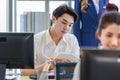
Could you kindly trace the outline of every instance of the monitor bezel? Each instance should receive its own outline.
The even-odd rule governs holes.
[[[60,68],[66,67],[67,68],[74,68],[73,71],[73,75],[74,73],[74,71],[75,67],[77,63],[78,62],[56,62],[54,63],[55,67],[55,80],[62,80],[62,78],[60,76]],[[74,76],[71,76],[71,80],[72,78]],[[67,78],[67,80],[68,80],[68,79]],[[69,78],[69,80],[70,80],[70,79]]]
[[[113,49],[115,50],[111,49],[81,49],[82,55],[81,53],[81,58],[80,73],[80,80],[120,80],[120,76],[117,74],[120,74],[120,70],[118,70],[120,66],[120,60],[119,62],[120,56],[120,50],[118,49]]]
[[[0,56],[1,60],[0,58],[0,64],[6,65],[6,68],[12,68],[16,69],[14,68],[19,69],[31,69],[29,68],[33,69],[34,67],[34,33],[26,32],[1,32],[0,35],[0,45],[1,43],[2,45],[3,43],[4,48],[1,47],[3,46],[1,45],[0,47],[1,51],[6,52],[5,54],[7,54],[6,57],[2,52],[0,53],[1,55],[3,54],[3,56],[4,57]],[[22,40],[25,39],[23,42],[22,46],[19,48],[23,48],[20,50],[24,50],[27,52],[21,51],[21,57],[23,57],[22,59],[23,63],[17,64],[19,61],[19,59],[17,63],[17,57],[16,55],[16,60],[10,60],[13,61],[11,64],[9,60],[8,62],[9,59],[6,59],[10,57],[7,57],[11,55],[10,54],[9,55],[7,51],[8,50],[4,51],[6,49],[4,49],[5,47],[6,48],[10,47],[11,49],[11,44],[10,46],[9,42],[15,44],[19,46],[21,44],[13,43],[15,42],[11,40],[15,39],[15,37],[18,37],[18,40]],[[10,40],[7,42],[8,37]],[[22,38],[24,39],[19,39]],[[8,52],[10,53],[10,51]],[[3,59],[3,63],[2,61]],[[22,44],[22,41],[21,42]],[[12,53],[12,50],[11,51]],[[18,65],[15,65],[16,64]]]

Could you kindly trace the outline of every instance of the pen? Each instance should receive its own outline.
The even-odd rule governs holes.
[[[42,55],[49,60],[51,60],[51,58],[45,55]],[[54,57],[53,58],[53,59],[57,58],[58,54]]]
[[[47,57],[49,56],[44,55],[43,56],[49,60],[51,60],[51,58]]]

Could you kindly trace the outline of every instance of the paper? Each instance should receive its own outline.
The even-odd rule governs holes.
[[[15,79],[18,77],[14,75],[7,75],[6,74],[5,79],[9,80],[10,78],[10,80]]]
[[[55,76],[54,71],[52,71],[48,73],[48,76]]]
[[[78,62],[80,60],[78,58],[71,54],[59,54],[56,58],[64,60],[68,59],[69,60],[72,62]]]

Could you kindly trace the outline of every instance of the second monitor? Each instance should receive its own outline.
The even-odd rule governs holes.
[[[108,50],[102,49],[82,49],[81,52],[82,53],[81,58],[81,67],[80,80],[120,80],[120,50],[110,50],[106,49]]]

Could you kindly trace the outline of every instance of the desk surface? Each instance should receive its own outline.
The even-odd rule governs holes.
[[[30,79],[28,76],[20,76],[16,79],[19,80],[32,80],[34,79]]]
[[[18,77],[14,80],[33,80],[35,79],[30,79],[29,76],[20,76],[20,74],[18,74]],[[11,69],[7,69],[6,72],[6,74],[11,74],[16,73]],[[48,79],[51,80],[55,80],[53,79]]]
[[[15,80],[33,80],[35,79],[30,79],[29,76],[20,76]],[[51,80],[55,80],[53,79],[48,79]]]

